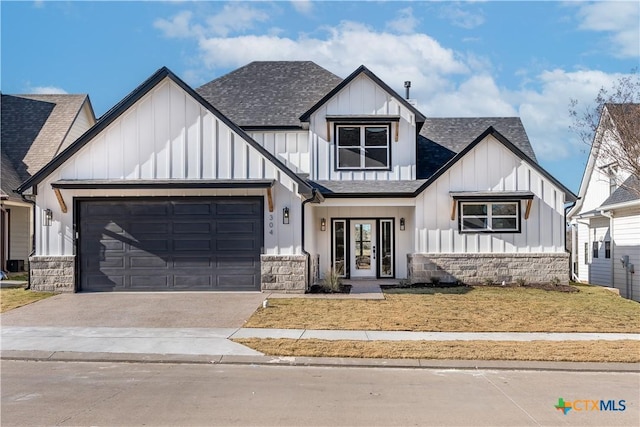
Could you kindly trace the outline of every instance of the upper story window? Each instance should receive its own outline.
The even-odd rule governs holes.
[[[391,158],[390,145],[390,125],[337,125],[336,130],[336,170],[370,169],[389,170]]]
[[[495,233],[512,232],[520,232],[520,202],[516,201],[501,201],[499,202],[460,202],[460,209],[459,226],[461,232],[491,232]]]

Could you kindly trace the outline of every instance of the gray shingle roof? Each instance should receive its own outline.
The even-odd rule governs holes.
[[[401,194],[411,195],[427,180],[378,181],[355,180],[353,181],[321,180],[317,181],[309,181],[312,187],[317,189],[324,196],[339,195],[370,194],[374,195],[390,194],[403,195]]]
[[[632,201],[640,200],[640,179],[632,175],[628,179],[624,181],[620,187],[619,187],[602,203],[601,207],[604,207]]]
[[[240,127],[301,127],[300,116],[343,80],[342,79],[311,61],[257,61],[240,68],[197,88],[196,92]]]
[[[469,144],[491,125],[533,161],[538,162],[520,118],[516,117],[476,117],[474,118],[427,118],[420,132],[417,151],[417,178],[426,178],[430,176]]]
[[[3,151],[1,154],[0,175],[0,198],[15,201],[20,201],[22,200],[20,196],[13,192],[22,182],[19,177],[12,163]]]
[[[45,165],[64,148],[62,144],[68,132],[84,103],[87,99],[87,95],[2,95],[1,102],[1,138],[2,150],[6,157],[12,164],[19,177],[23,182]]]

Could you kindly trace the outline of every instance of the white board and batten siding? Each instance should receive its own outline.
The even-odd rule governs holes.
[[[588,279],[589,283],[605,286],[611,286],[612,280],[611,270],[612,264],[610,258],[606,258],[605,249],[605,241],[611,241],[611,237],[609,228],[610,222],[609,218],[604,217],[590,218],[590,223],[586,238],[583,242],[583,252],[584,250],[584,242],[588,243],[589,256],[590,263],[588,267]],[[597,257],[593,257],[593,249],[594,241],[597,245]]]
[[[264,199],[265,223],[265,254],[301,254],[300,227],[295,225],[300,216],[301,201],[297,193],[297,183],[279,169],[240,136],[191,97],[180,87],[167,78],[161,82],[39,184],[36,220],[41,229],[36,244],[37,255],[73,255],[73,197],[215,196],[242,195],[262,195]],[[265,190],[217,189],[191,189],[151,190],[146,189],[106,190],[61,190],[69,211],[63,214],[51,186],[52,182],[63,180],[133,180],[200,179],[204,180],[229,179],[274,179],[276,183],[273,188],[274,212],[269,212]],[[48,208],[53,211],[53,226],[42,227],[42,211]],[[290,209],[291,224],[282,225],[282,213],[284,206]]]
[[[488,136],[462,158],[419,195],[416,202],[415,252],[422,253],[564,253],[564,192],[523,160],[518,157],[492,136]],[[524,220],[526,201],[521,201],[521,233],[459,233],[458,228],[458,210],[456,209],[455,219],[451,220],[452,197],[450,191],[528,191],[535,193],[529,218]]]
[[[620,289],[621,295],[636,301],[640,301],[640,206],[614,211],[613,224],[614,241],[612,257],[614,258],[613,264],[614,268],[614,279],[615,287]],[[628,296],[626,290],[626,281],[627,279],[625,271],[619,259],[625,255],[629,256],[629,263],[634,264],[635,274],[628,275],[628,279],[632,284],[632,295]]]
[[[292,170],[296,173],[310,174],[310,168],[309,131],[253,131],[249,132],[250,136],[270,153],[276,157]]]
[[[363,73],[352,81],[311,115],[310,120],[311,169],[310,174],[312,180],[409,180],[416,178],[416,163],[415,148],[416,128],[415,115],[407,108]],[[390,130],[391,170],[377,171],[336,171],[334,124],[329,125],[330,135],[327,135],[327,125],[326,116],[372,116],[370,115],[391,116],[400,116],[399,122],[393,122]],[[395,126],[399,126],[398,135],[398,141],[395,140]]]

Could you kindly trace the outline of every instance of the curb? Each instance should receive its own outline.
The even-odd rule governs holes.
[[[311,357],[244,356],[216,355],[150,354],[146,353],[85,353],[81,352],[6,350],[0,352],[0,360],[55,362],[101,362],[126,363],[206,364],[252,365],[273,366],[337,367],[354,368],[385,368],[430,369],[482,370],[566,371],[575,372],[601,372],[640,373],[640,363],[563,362],[525,361],[450,360],[404,359],[374,359]]]

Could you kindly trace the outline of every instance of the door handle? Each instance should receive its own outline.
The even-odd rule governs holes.
[[[377,258],[376,257],[376,247],[374,246],[372,246],[372,249],[373,259]]]

